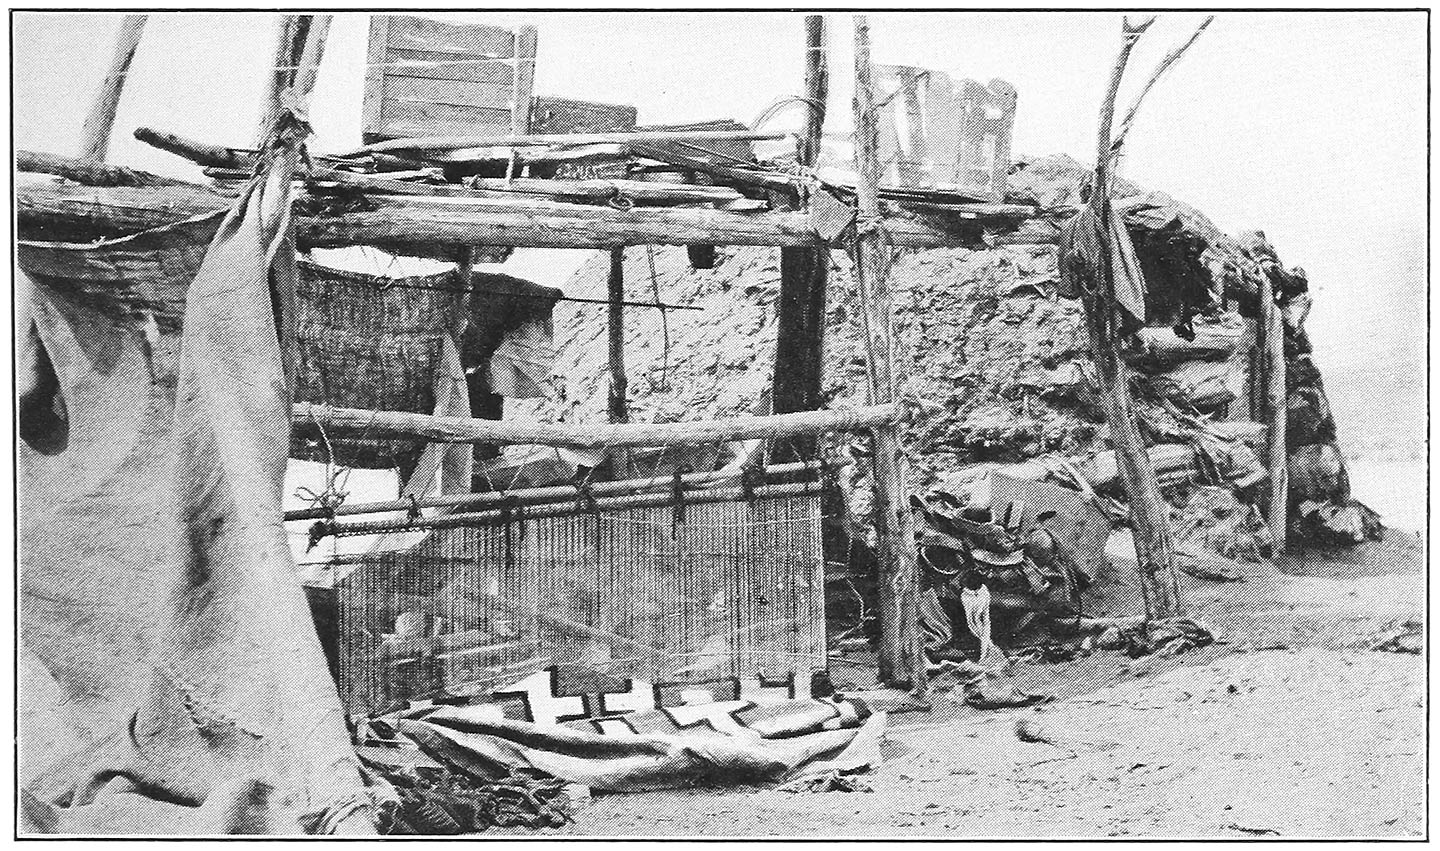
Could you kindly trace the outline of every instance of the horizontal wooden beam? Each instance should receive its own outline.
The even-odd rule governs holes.
[[[319,521],[315,529],[315,537],[399,533],[424,529],[462,528],[501,523],[520,515],[527,519],[565,516],[595,511],[615,511],[638,508],[669,507],[678,504],[673,494],[665,492],[595,499],[593,504],[586,500],[575,499],[527,507],[523,511],[487,509],[464,514],[449,514],[412,520],[357,521],[349,522]],[[683,497],[685,504],[700,504],[784,498],[810,495],[822,492],[825,485],[819,481],[758,486],[748,491],[739,487],[708,488],[684,493]]]
[[[243,169],[254,168],[255,160],[253,153],[221,146],[196,141],[169,132],[141,126],[135,129],[133,137],[144,143],[190,160],[202,166]]]
[[[225,210],[234,200],[198,185],[177,185],[144,187],[64,185],[49,181],[17,182],[15,188],[17,222],[22,238],[55,241],[89,241],[104,236],[142,231]]]
[[[284,513],[284,520],[288,522],[370,514],[381,514],[422,508],[498,507],[508,503],[516,503],[528,506],[587,497],[608,497],[629,496],[652,490],[673,488],[675,480],[673,474],[637,479],[627,479],[595,482],[585,486],[570,484],[473,493],[445,494],[412,500],[407,499],[368,503],[346,503],[330,509],[320,508],[293,509]],[[731,485],[744,480],[745,470],[736,468],[683,474],[679,479],[685,488]],[[779,464],[756,469],[752,472],[762,477],[779,477],[808,472],[817,473],[822,470],[822,462],[804,461]],[[849,463],[843,460],[832,463],[832,467]]]
[[[417,413],[338,408],[298,402],[293,409],[292,422],[296,431],[319,433],[321,427],[330,435],[345,433],[375,438],[424,440],[429,442],[546,445],[600,449],[608,447],[648,447],[715,444],[738,440],[771,439],[836,431],[865,430],[896,422],[897,406],[889,404],[859,408],[812,411],[756,417],[659,424],[567,424],[527,423],[426,415]]]
[[[700,245],[821,246],[805,212],[740,213],[706,208],[618,208],[528,199],[378,195],[366,195],[374,210],[333,215],[296,216],[297,239],[303,248],[328,248],[368,244],[397,250],[484,245],[545,248],[604,248],[639,244]],[[170,186],[152,188],[67,186],[47,182],[16,186],[17,213],[23,239],[83,241],[120,232],[136,232],[223,210],[232,199],[202,187]],[[979,244],[979,233],[955,233],[915,220],[890,216],[884,223],[893,245],[908,248],[973,247]]]
[[[567,146],[666,142],[673,141],[759,141],[785,139],[790,133],[777,131],[723,130],[658,130],[605,133],[543,134],[452,136],[401,138],[373,143],[339,156],[359,156],[371,153],[394,151],[443,151],[482,147]]]
[[[672,203],[725,202],[738,200],[744,197],[737,191],[728,187],[679,184],[656,181],[618,180],[561,180],[518,178],[511,180],[475,177],[466,182],[471,188],[501,195],[576,198],[604,201],[620,196],[641,203]]]
[[[184,186],[204,188],[189,182],[98,161],[73,158],[46,153],[18,150],[16,154],[16,171],[26,173],[37,173],[54,175],[82,184],[93,186],[127,186],[131,187]]]

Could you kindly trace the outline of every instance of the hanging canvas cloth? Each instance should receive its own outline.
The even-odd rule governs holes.
[[[164,523],[114,530],[123,557],[127,538],[161,535],[156,562],[119,574],[96,598],[154,600],[133,612],[133,629],[144,638],[136,675],[147,670],[149,681],[131,679],[133,707],[114,733],[64,760],[33,782],[24,797],[25,831],[146,834],[285,833],[369,830],[368,803],[341,710],[296,572],[281,518],[280,499],[288,445],[291,382],[281,337],[288,337],[295,271],[288,227],[292,147],[280,151],[268,170],[253,181],[220,226],[188,291],[170,442],[155,447],[173,458],[173,490],[151,495]],[[88,552],[77,550],[70,570],[84,570]],[[90,642],[100,637],[79,631],[72,640]],[[116,519],[96,514],[90,522],[114,524]],[[51,666],[57,680],[71,672]]]

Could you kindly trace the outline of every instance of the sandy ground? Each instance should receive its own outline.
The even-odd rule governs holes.
[[[704,789],[597,797],[563,833],[606,836],[1015,837],[1412,837],[1425,834],[1425,666],[1422,656],[1369,650],[1376,636],[1420,625],[1425,607],[1423,557],[1416,535],[1398,532],[1361,553],[1315,554],[1255,572],[1241,583],[1186,582],[1190,611],[1224,642],[1177,657],[1132,660],[1115,651],[1056,664],[1016,663],[1018,686],[1057,695],[1058,700],[1036,709],[981,712],[955,703],[944,693],[935,695],[931,712],[892,716],[882,767],[865,777],[871,792],[790,793],[760,788]],[[1020,718],[1039,726],[1056,744],[1021,742],[1014,733]],[[1129,602],[1123,580],[1102,599],[1122,614]]]

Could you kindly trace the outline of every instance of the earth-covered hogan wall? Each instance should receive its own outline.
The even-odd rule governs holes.
[[[1231,558],[1258,559],[1269,553],[1270,540],[1259,511],[1268,481],[1263,464],[1265,433],[1258,421],[1265,388],[1256,382],[1256,309],[1261,275],[1271,275],[1285,318],[1289,389],[1290,525],[1295,544],[1359,541],[1378,533],[1378,517],[1351,498],[1324,392],[1303,326],[1310,299],[1303,270],[1286,270],[1259,233],[1233,240],[1181,201],[1123,184],[1116,205],[1125,217],[1147,278],[1149,326],[1134,337],[1128,359],[1135,370],[1141,428],[1174,510],[1180,544]],[[1063,295],[1055,245],[1002,245],[987,249],[898,250],[891,273],[898,362],[913,415],[905,433],[914,492],[965,490],[988,465],[1021,465],[1045,456],[1067,458],[1122,518],[1124,496],[1111,452],[1079,300]],[[720,247],[713,269],[693,269],[680,247],[630,247],[624,256],[627,297],[696,305],[699,311],[626,310],[625,350],[631,420],[665,422],[769,412],[780,285],[779,252],[769,248]],[[507,402],[506,414],[564,421],[600,421],[606,416],[606,315],[590,306],[560,304],[555,311],[556,360],[549,399]],[[863,341],[845,254],[834,251],[825,346],[824,398],[830,406],[863,405],[865,381]],[[1078,204],[1084,168],[1063,155],[1020,164],[1011,175],[1012,192],[1051,209]],[[568,282],[566,293],[604,293],[609,258],[597,255]],[[863,464],[850,466],[850,514],[863,538],[868,503]]]

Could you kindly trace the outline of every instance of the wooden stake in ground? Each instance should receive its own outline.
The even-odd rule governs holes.
[[[880,613],[882,629],[879,658],[880,678],[891,684],[906,683],[919,694],[925,694],[926,671],[919,620],[917,570],[913,521],[906,490],[907,470],[898,424],[873,429],[874,500],[880,565]],[[878,193],[879,176],[878,133],[871,68],[868,26],[865,16],[855,16],[855,71],[854,118],[856,130],[857,209],[854,275],[866,347],[869,404],[892,403],[898,395],[893,365],[892,314],[887,282],[891,248],[881,220]]]
[[[1269,490],[1266,511],[1267,523],[1273,539],[1275,554],[1284,553],[1287,542],[1288,486],[1287,406],[1288,402],[1283,320],[1274,295],[1273,284],[1268,274],[1262,274],[1258,297],[1259,305],[1257,325],[1259,330],[1262,371],[1264,378],[1264,406],[1262,414],[1267,425],[1267,467],[1269,474]]]
[[[827,279],[830,260],[828,247],[781,247],[781,285],[778,311],[775,365],[772,382],[772,409],[776,414],[817,409],[821,403]],[[805,122],[797,147],[797,163],[809,168],[817,161],[821,143],[828,89],[828,67],[825,52],[825,18],[819,14],[805,17],[806,49],[805,76]],[[787,458],[813,455],[814,439],[806,438],[797,445],[777,447],[777,457]]]
[[[148,15],[125,15],[121,22],[112,62],[84,124],[79,158],[85,160],[104,161],[108,154],[108,146],[122,92],[126,82],[129,68],[148,20]]]
[[[1147,621],[1178,616],[1182,610],[1168,521],[1168,507],[1160,493],[1156,475],[1149,461],[1132,405],[1129,368],[1120,356],[1120,317],[1117,305],[1111,234],[1113,212],[1109,199],[1112,128],[1116,96],[1132,46],[1153,20],[1137,25],[1123,23],[1123,41],[1100,113],[1094,182],[1089,204],[1098,221],[1093,233],[1098,237],[1098,265],[1093,286],[1081,288],[1093,358],[1099,374],[1110,436],[1129,498],[1131,521]]]

